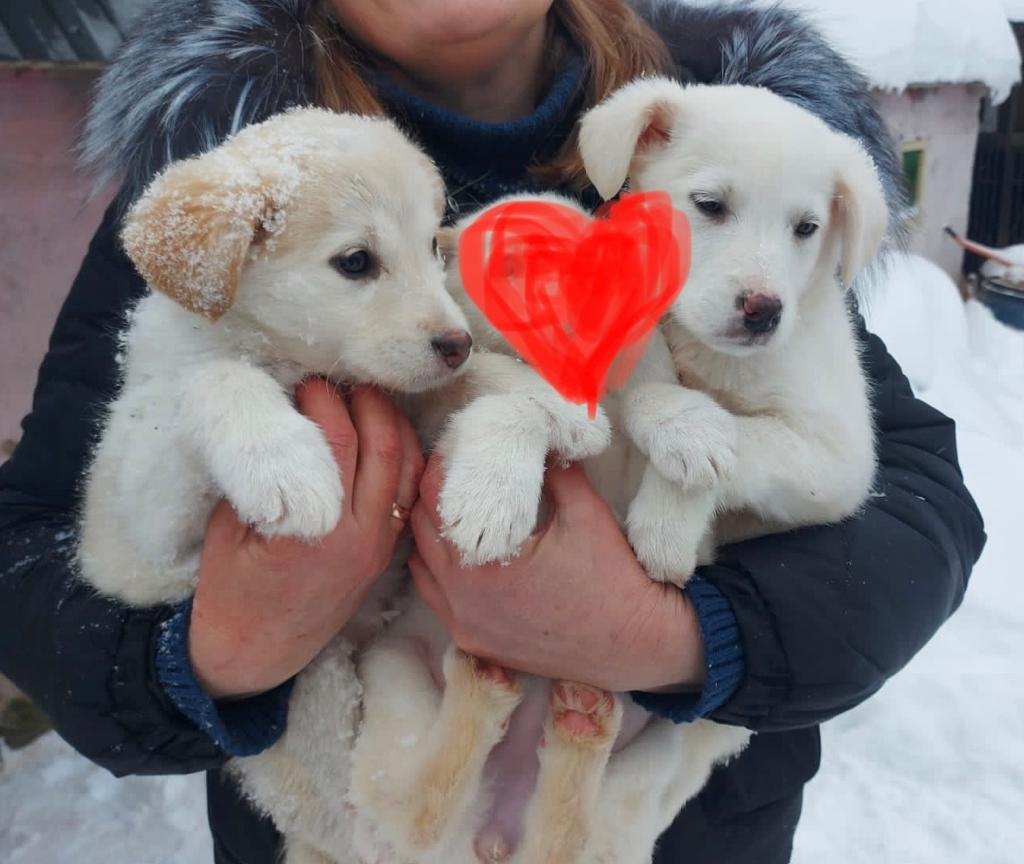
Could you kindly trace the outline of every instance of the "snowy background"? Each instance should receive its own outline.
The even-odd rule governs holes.
[[[1019,864],[1024,860],[1024,511],[1024,334],[999,325],[979,303],[962,304],[951,280],[923,259],[908,259],[893,270],[866,310],[871,327],[884,338],[922,397],[958,420],[961,465],[986,519],[990,540],[962,609],[917,658],[868,703],[825,726],[822,772],[809,786],[793,864]],[[52,733],[22,751],[4,751],[0,779],[0,864],[207,864],[212,860],[202,776],[116,779],[82,759]],[[784,0],[808,12],[845,54],[865,69],[875,87],[898,90],[913,82],[985,81],[999,102],[1019,75],[1019,58],[1004,17],[1024,21],[1023,0]]]
[[[870,323],[904,367],[918,394],[958,420],[961,464],[986,519],[990,540],[962,609],[926,649],[873,700],[825,726],[823,771],[809,786],[793,864],[1020,864],[1024,842],[1024,583],[1021,537],[1024,532],[1024,334],[999,325],[982,305],[961,303],[956,287],[942,271],[923,259],[909,258],[895,266],[866,309]],[[213,859],[205,819],[205,795],[202,777],[114,779],[78,756],[51,733],[25,750],[3,753],[4,767],[0,775],[0,863],[11,864],[205,864]]]
[[[990,88],[995,104],[1005,99],[1020,76],[1020,56],[1014,36],[1006,21],[1024,21],[1024,0],[846,0],[750,0],[756,5],[767,7],[781,5],[801,11],[817,25],[839,51],[864,71],[873,86],[883,90],[903,91],[910,84],[966,83],[983,82]],[[684,0],[686,5],[716,6],[722,0]]]

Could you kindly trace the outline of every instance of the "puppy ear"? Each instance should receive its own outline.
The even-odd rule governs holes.
[[[445,261],[449,261],[456,257],[457,253],[460,230],[454,226],[443,226],[437,231],[436,238],[438,243],[438,247]]]
[[[121,234],[123,247],[150,288],[166,294],[191,311],[215,321],[232,305],[250,247],[264,232],[264,226],[272,222],[272,195],[255,170],[223,149],[173,165],[159,176],[129,212]]]
[[[840,163],[836,175],[833,208],[842,246],[840,271],[843,285],[848,288],[859,274],[870,264],[877,254],[887,229],[889,212],[881,182],[872,160],[862,146],[852,139],[846,139],[843,146],[836,149],[840,155]]]
[[[618,90],[584,115],[581,121],[579,147],[584,168],[589,178],[603,199],[608,200],[619,192],[626,180],[635,157],[664,148],[677,130],[682,109],[684,89],[679,83],[663,78],[648,78],[635,81]]]

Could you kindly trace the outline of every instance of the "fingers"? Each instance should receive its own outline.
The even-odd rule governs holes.
[[[398,514],[391,510],[389,522],[396,535],[400,535],[407,527],[411,513],[412,506],[417,501],[419,484],[424,468],[424,459],[418,436],[412,426],[405,417],[400,416],[398,426],[403,455],[397,484],[392,504],[400,509]],[[406,518],[399,518],[404,509]]]
[[[445,595],[439,584],[418,552],[414,550],[409,559],[408,564],[416,588],[424,602],[437,616],[445,627],[450,633],[454,620],[453,613]]]
[[[590,483],[580,463],[574,463],[566,467],[551,465],[545,474],[545,491],[554,509],[554,516],[564,516],[569,511],[583,507],[590,507],[604,502]]]
[[[296,400],[299,411],[320,427],[338,465],[346,495],[346,507],[350,501],[357,464],[358,438],[350,413],[343,400],[330,383],[321,378],[309,378],[300,383],[296,390]]]
[[[419,486],[425,467],[425,463],[419,439],[413,427],[405,417],[400,415],[398,419],[398,425],[403,457],[394,501],[404,507],[411,508],[419,497]]]
[[[433,572],[443,574],[458,565],[457,557],[451,545],[444,539],[430,514],[430,509],[421,498],[412,509],[410,524],[415,540],[417,553]]]
[[[366,387],[359,387],[353,392],[350,409],[359,444],[354,486],[352,509],[358,519],[374,520],[390,513],[396,498],[404,460],[404,448],[398,409],[390,399],[378,390]]]
[[[428,460],[419,485],[419,499],[424,506],[427,518],[433,523],[435,531],[439,534],[442,529],[441,521],[438,511],[440,493],[444,479],[444,467],[442,458],[436,450]]]
[[[204,539],[204,554],[217,554],[234,549],[242,543],[249,533],[249,527],[241,521],[229,502],[221,500],[215,507],[208,521]]]

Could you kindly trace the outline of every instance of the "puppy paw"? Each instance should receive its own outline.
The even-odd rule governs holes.
[[[444,535],[458,548],[467,566],[511,559],[536,526],[549,434],[545,416],[536,406],[483,397],[451,420],[441,443],[446,469],[438,507]]]
[[[515,674],[498,665],[465,654],[452,643],[448,647],[444,659],[445,690],[441,710],[434,732],[441,730],[444,734],[433,739],[434,749],[425,762],[421,774],[408,790],[413,813],[407,833],[411,847],[422,852],[440,844],[456,818],[474,798],[487,757],[506,732],[512,715],[522,698],[521,686]]]
[[[563,681],[555,684],[551,691],[550,704],[552,729],[559,737],[579,746],[590,747],[600,747],[608,745],[617,736],[621,719],[621,707],[611,693],[583,684]]]
[[[690,578],[697,565],[704,543],[709,537],[715,509],[715,498],[711,491],[685,491],[648,466],[642,484],[630,506],[626,521],[627,535],[637,557],[652,580],[670,583],[681,586]]]
[[[337,525],[342,513],[343,491],[337,466],[320,429],[302,417],[291,429],[268,434],[259,444],[238,455],[238,468],[224,481],[224,492],[242,520],[252,525],[264,536],[289,536],[310,540],[325,536]]]
[[[535,528],[540,498],[542,477],[498,476],[496,471],[474,471],[453,466],[449,471],[440,495],[439,510],[445,537],[457,547],[465,565],[472,566],[508,560],[516,555],[520,547]]]
[[[737,458],[737,427],[735,417],[704,393],[676,387],[661,391],[658,406],[648,405],[638,400],[631,406],[628,421],[630,435],[658,471],[667,479],[688,488],[711,488],[732,474]]]
[[[636,556],[650,579],[682,586],[692,575],[698,562],[698,545],[680,529],[681,525],[669,523],[662,517],[651,518],[635,517],[631,512],[627,527],[628,538]]]
[[[605,411],[599,406],[593,420],[589,417],[587,407],[565,403],[563,410],[551,414],[551,449],[568,462],[578,461],[598,455],[608,447],[611,439],[611,426]]]

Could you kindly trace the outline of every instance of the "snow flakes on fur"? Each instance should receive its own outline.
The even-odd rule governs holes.
[[[304,174],[304,166],[317,152],[316,117],[329,116],[322,109],[295,109],[231,136],[224,146],[202,157],[179,162],[166,169],[132,208],[126,219],[122,237],[125,249],[149,285],[173,297],[194,312],[215,320],[231,305],[249,249],[257,235],[269,246],[283,230],[285,211]]]

